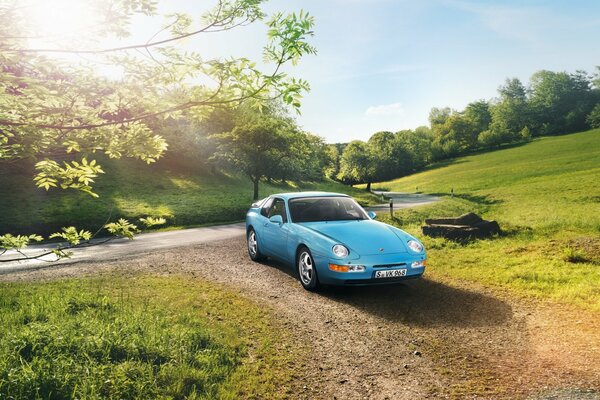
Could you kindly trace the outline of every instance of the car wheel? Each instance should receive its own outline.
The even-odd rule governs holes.
[[[307,290],[312,291],[316,291],[320,288],[316,267],[312,255],[309,249],[305,247],[301,247],[298,252],[297,263],[297,270],[302,286]]]
[[[247,238],[247,245],[248,251],[250,258],[254,261],[259,261],[265,258],[260,252],[260,249],[259,249],[257,237],[255,232],[252,228],[248,231]]]

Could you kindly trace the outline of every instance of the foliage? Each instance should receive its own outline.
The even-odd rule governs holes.
[[[367,182],[367,190],[370,190],[370,185],[376,176],[377,168],[376,159],[371,146],[367,143],[356,140],[349,143],[345,148],[340,161],[340,171],[338,174],[338,179],[352,184],[357,183]]]
[[[147,42],[112,48],[101,48],[102,40],[129,36],[129,22],[134,15],[145,16],[149,19],[159,17],[155,3],[147,0],[132,0],[89,4],[98,19],[97,24],[75,34],[78,40],[64,37],[57,39],[57,47],[35,47],[35,42],[24,38],[36,36],[36,28],[28,18],[22,0],[0,7],[0,103],[6,112],[0,113],[0,162],[8,160],[33,159],[40,161],[36,184],[47,189],[57,186],[82,190],[90,194],[94,175],[101,171],[100,166],[83,163],[87,154],[102,153],[114,158],[131,157],[151,163],[162,156],[167,147],[165,140],[154,131],[160,121],[181,118],[202,119],[213,107],[246,101],[257,107],[273,97],[281,98],[288,105],[298,108],[303,91],[308,90],[308,83],[288,76],[281,69],[287,63],[296,64],[303,55],[316,53],[308,40],[312,34],[313,18],[304,13],[286,15],[277,13],[267,20],[268,33],[263,59],[274,66],[272,71],[264,73],[246,58],[212,59],[180,49],[176,45],[183,39],[226,30],[265,19],[266,15],[261,10],[263,0],[219,0],[215,7],[204,12],[200,24],[196,27],[192,17],[181,13],[163,16],[169,29],[162,29]],[[118,81],[102,77],[94,72],[93,66],[98,64],[116,66],[124,72]],[[84,54],[90,57],[90,65],[78,66],[66,57]],[[59,166],[57,160],[67,154],[83,158]],[[216,86],[189,83],[215,81]]]
[[[215,161],[226,167],[243,172],[253,182],[254,188],[253,198],[258,200],[259,192],[259,183],[261,179],[278,179],[283,181],[292,180],[322,180],[325,163],[325,145],[322,139],[299,130],[294,120],[273,110],[266,109],[261,113],[244,108],[240,108],[230,113],[233,126],[231,130],[215,134],[211,136],[217,143],[217,150],[213,157]]]
[[[8,250],[19,250],[27,246],[32,241],[40,242],[44,239],[39,235],[34,234],[30,235],[18,235],[14,236],[11,234],[5,234],[0,236],[0,249],[4,252]]]
[[[62,238],[71,245],[74,246],[79,245],[81,241],[89,241],[92,237],[91,232],[83,230],[77,231],[76,228],[71,226],[72,227],[62,228],[62,232],[58,232],[54,233],[49,236],[50,239],[58,238]]]
[[[600,217],[598,211],[600,171],[598,167],[600,130],[593,130],[574,134],[552,137],[536,138],[532,142],[506,149],[458,158],[452,162],[433,165],[425,171],[403,178],[374,185],[391,191],[410,192],[417,186],[426,193],[433,193],[443,197],[441,202],[409,210],[395,212],[396,219],[392,222],[385,214],[377,217],[398,225],[424,239],[428,250],[428,274],[445,279],[466,279],[509,289],[515,292],[545,298],[550,298],[600,310],[600,294],[597,290],[600,279],[600,270],[589,258],[573,257],[578,262],[565,265],[565,256],[583,256],[583,250],[571,244],[580,238],[599,245]],[[423,237],[420,228],[425,218],[458,215],[470,211],[478,213],[489,219],[497,220],[504,232],[499,238],[477,241],[465,246],[453,244],[444,240]],[[565,247],[573,247],[573,253],[565,254]],[[449,196],[453,188],[454,198]]]
[[[600,103],[598,103],[592,110],[588,115],[586,118],[586,122],[593,128],[600,128]]]
[[[214,8],[204,12],[198,27],[191,16],[180,13],[164,16],[168,23],[145,42],[118,47],[102,48],[102,40],[129,36],[129,23],[133,16],[159,17],[155,3],[150,0],[137,0],[85,2],[97,18],[96,24],[75,32],[70,38],[55,34],[54,47],[36,46],[44,34],[28,17],[27,10],[33,7],[24,0],[17,0],[0,6],[0,106],[0,167],[24,160],[34,160],[37,173],[33,181],[40,188],[74,189],[98,197],[91,187],[103,169],[92,156],[102,154],[110,158],[131,157],[153,164],[167,150],[167,142],[156,132],[165,131],[182,119],[189,125],[205,117],[213,108],[246,102],[257,109],[278,97],[286,104],[298,110],[303,92],[309,89],[307,82],[289,76],[281,70],[286,63],[296,65],[302,56],[317,52],[308,40],[312,35],[313,18],[304,13],[284,15],[278,12],[266,21],[268,29],[262,60],[273,65],[273,70],[265,74],[246,58],[210,59],[174,46],[181,40],[203,34],[228,30],[264,19],[266,15],[261,10],[263,0],[219,0]],[[71,226],[49,236],[68,240],[69,246],[53,250],[57,258],[69,256],[65,250],[91,238],[90,233]],[[124,218],[103,226],[109,233],[131,239],[140,230]],[[117,67],[123,71],[121,79],[111,79],[98,75],[94,68],[99,65]],[[92,58],[84,65],[75,63],[70,56],[84,54]],[[154,226],[167,221],[147,218],[141,222]],[[29,242],[4,235],[23,248]],[[199,82],[216,82],[215,86]]]
[[[161,277],[139,276],[126,278],[108,276],[103,278],[64,280],[42,283],[0,283],[0,398],[242,398],[281,398],[290,387],[289,363],[300,355],[293,349],[283,350],[287,345],[285,332],[276,323],[268,310],[218,286],[179,277]]]
[[[110,223],[105,225],[104,228],[109,232],[114,235],[125,237],[129,239],[133,239],[133,236],[137,233],[139,233],[137,226],[131,223],[125,219],[121,218],[116,222]]]

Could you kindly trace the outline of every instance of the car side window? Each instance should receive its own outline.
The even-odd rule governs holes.
[[[282,218],[283,222],[287,222],[287,218],[285,210],[285,204],[284,200],[277,198],[275,198],[272,204],[272,205],[268,211],[267,218],[269,218],[275,215],[280,215]]]
[[[271,198],[267,200],[263,205],[260,212],[264,217],[268,218],[269,216],[268,214],[274,199],[272,198]]]

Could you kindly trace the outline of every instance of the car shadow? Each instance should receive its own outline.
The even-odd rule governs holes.
[[[322,295],[332,300],[343,303],[393,322],[400,322],[405,324],[425,327],[448,326],[453,326],[462,328],[501,325],[512,318],[512,310],[511,306],[499,299],[480,293],[450,286],[424,278],[395,285],[359,287],[330,287],[323,291]]]

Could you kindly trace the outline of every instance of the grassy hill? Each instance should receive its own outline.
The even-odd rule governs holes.
[[[106,172],[98,178],[94,189],[100,196],[97,200],[88,195],[73,191],[51,190],[47,192],[34,186],[31,175],[0,174],[0,186],[4,194],[0,197],[0,233],[25,233],[36,232],[46,234],[57,230],[66,224],[95,231],[104,224],[110,215],[112,221],[121,216],[133,220],[146,215],[166,217],[170,227],[185,227],[229,222],[242,220],[252,200],[252,183],[247,179],[236,176],[207,176],[188,173],[165,171],[157,166],[148,166],[142,163],[126,160],[101,162]],[[366,192],[331,181],[311,183],[287,184],[273,184],[261,183],[260,192],[262,196],[284,191],[311,190],[322,190],[350,193],[365,205],[376,201],[376,197]]]
[[[500,238],[478,241],[463,246],[440,239],[426,239],[430,252],[430,274],[469,280],[510,288],[526,294],[547,297],[600,309],[600,129],[565,136],[541,138],[522,146],[459,158],[450,162],[434,166],[423,172],[399,179],[374,185],[375,188],[406,192],[420,191],[444,196],[440,203],[399,213],[393,222],[388,216],[381,216],[385,220],[419,234],[420,227],[425,217],[455,215],[470,211],[481,213],[488,219],[496,219],[505,231]],[[455,194],[454,198],[449,197],[453,188]]]

